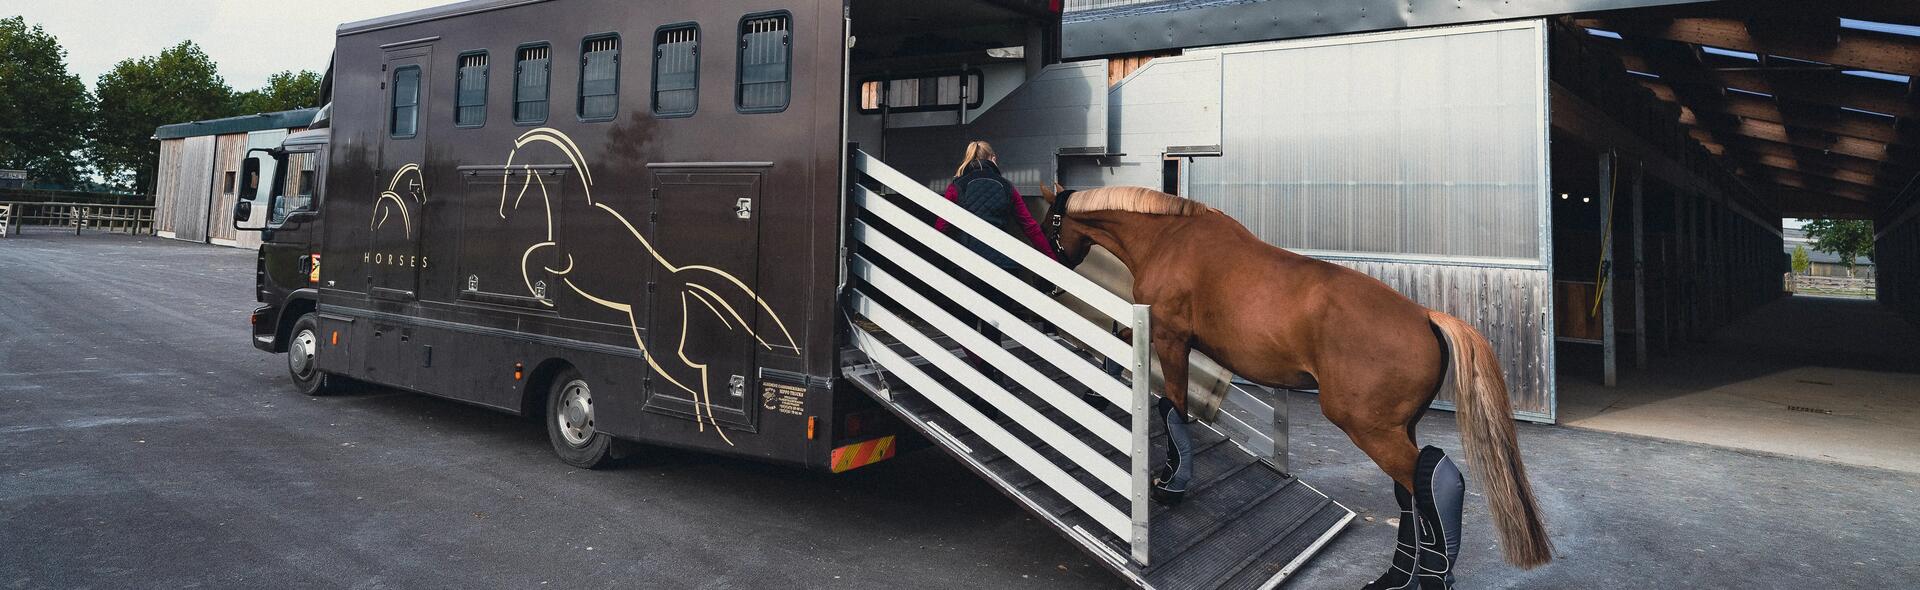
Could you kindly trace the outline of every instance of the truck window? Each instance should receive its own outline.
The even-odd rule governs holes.
[[[318,172],[319,154],[314,152],[290,153],[286,165],[290,171],[281,190],[283,196],[276,200],[270,218],[270,223],[277,224],[283,222],[287,215],[293,212],[313,209],[316,191],[316,185]]]
[[[736,107],[739,111],[749,113],[782,111],[786,108],[790,96],[791,52],[790,19],[785,13],[769,15],[749,15],[741,21]]]
[[[523,47],[518,52],[516,67],[516,78],[514,98],[514,123],[519,124],[536,124],[545,122],[548,117],[548,107],[551,55],[551,46],[543,45]]]
[[[601,121],[614,119],[618,106],[618,91],[620,38],[612,35],[603,35],[588,38],[582,42],[581,77],[578,100],[578,115],[582,120]]]
[[[983,75],[978,69],[967,73],[964,78],[959,74],[937,75],[921,75],[867,80],[862,82],[860,110],[863,114],[879,113],[884,109],[896,113],[958,109],[964,96],[970,110],[981,106],[984,94]]]
[[[456,71],[456,96],[455,125],[462,127],[476,127],[483,126],[485,122],[489,69],[488,54],[484,51],[464,53],[459,57],[459,67]]]
[[[390,132],[393,138],[400,139],[412,138],[417,134],[421,70],[416,66],[408,66],[395,69],[392,86],[393,94]]]
[[[698,92],[698,29],[695,24],[665,26],[656,33],[656,42],[653,87],[653,112],[660,116],[687,116],[693,114],[697,108]]]

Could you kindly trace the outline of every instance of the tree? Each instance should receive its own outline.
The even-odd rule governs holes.
[[[235,112],[242,114],[277,112],[319,106],[321,75],[312,71],[283,71],[270,76],[264,87],[239,93],[236,98]]]
[[[91,149],[96,165],[109,180],[142,193],[152,193],[160,143],[152,139],[155,130],[162,125],[209,119],[235,115],[233,93],[219,74],[212,60],[193,42],[185,41],[154,56],[123,60],[100,78],[96,86],[99,113]]]
[[[37,25],[28,27],[23,17],[0,18],[0,168],[25,169],[36,181],[70,185],[80,179],[84,166],[78,153],[84,146],[93,111],[92,99],[80,78],[69,73],[65,60],[66,53],[56,38]]]
[[[1850,277],[1853,272],[1858,257],[1872,256],[1874,242],[1873,227],[1871,222],[1863,220],[1846,220],[1820,219],[1808,223],[1803,227],[1817,250],[1835,254],[1848,269]]]
[[[1791,267],[1794,274],[1806,275],[1810,267],[1810,262],[1808,253],[1806,249],[1803,245],[1795,245],[1793,252],[1792,250]]]

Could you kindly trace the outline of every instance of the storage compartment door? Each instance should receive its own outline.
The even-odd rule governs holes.
[[[759,170],[729,170],[656,168],[653,175],[654,215],[647,231],[651,247],[664,262],[649,295],[648,349],[658,371],[652,376],[648,408],[749,427],[756,421],[756,371],[755,354],[785,340],[767,337],[757,328],[763,306],[757,295],[760,195],[763,176]]]

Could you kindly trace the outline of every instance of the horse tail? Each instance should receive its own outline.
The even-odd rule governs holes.
[[[1485,493],[1506,560],[1517,567],[1529,569],[1552,561],[1552,547],[1518,450],[1512,411],[1502,370],[1488,340],[1470,325],[1448,314],[1429,310],[1429,319],[1443,336],[1451,352],[1449,373],[1455,394],[1456,418],[1464,448],[1475,476]]]

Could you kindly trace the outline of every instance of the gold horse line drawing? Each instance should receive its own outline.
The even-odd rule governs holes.
[[[778,313],[750,287],[730,273],[705,265],[676,266],[621,213],[594,199],[592,171],[576,144],[565,133],[547,127],[529,131],[518,138],[504,165],[499,216],[506,220],[508,208],[518,210],[523,200],[537,187],[546,223],[545,239],[523,251],[520,265],[524,286],[549,308],[553,301],[534,287],[529,265],[532,255],[542,248],[559,246],[554,237],[551,195],[540,175],[533,173],[531,165],[520,165],[525,179],[509,207],[510,178],[519,149],[535,143],[546,143],[560,150],[580,173],[586,202],[617,220],[669,275],[682,276],[685,289],[680,291],[681,319],[679,344],[673,352],[680,364],[697,376],[697,388],[686,383],[665,368],[640,333],[632,305],[589,293],[573,281],[574,259],[568,252],[563,270],[542,265],[541,269],[560,277],[563,284],[586,300],[626,315],[636,345],[654,374],[693,397],[696,423],[703,433],[709,423],[724,442],[734,445],[714,416],[706,364],[693,361],[685,352],[694,300],[730,330],[737,326],[754,337],[757,343],[768,351],[783,350],[798,353],[800,348]],[[778,336],[761,334],[721,293],[700,280],[704,278],[749,297],[779,330]]]
[[[416,181],[408,194],[423,206],[426,201],[424,177],[421,167],[414,163],[408,163],[395,171],[386,190],[382,192],[376,201],[373,211],[373,217],[370,221],[370,229],[375,230],[382,228],[396,209],[400,212],[406,239],[412,240],[412,224],[409,208],[398,192],[401,180],[411,172]]]

